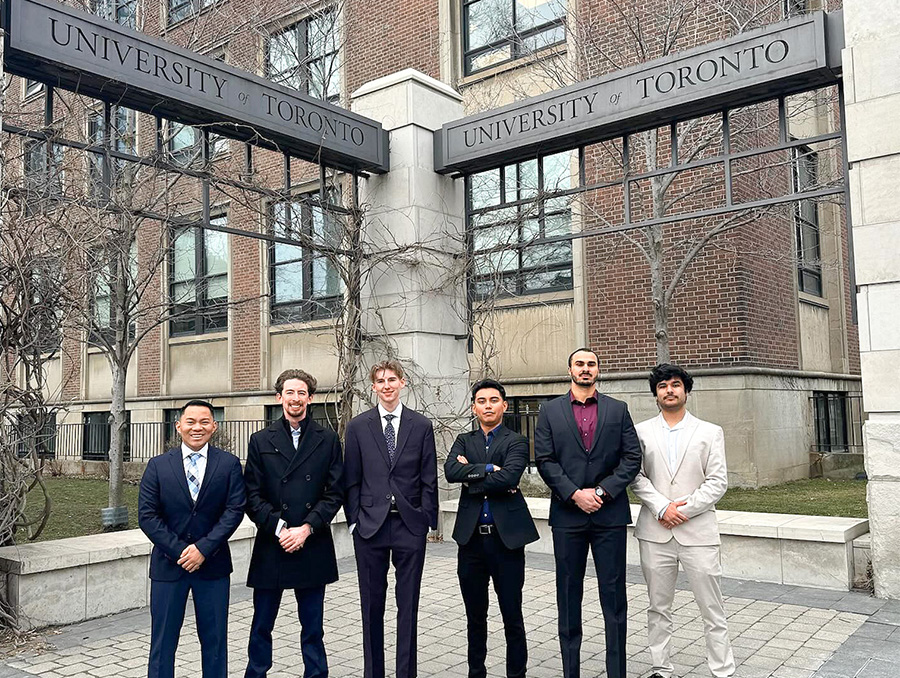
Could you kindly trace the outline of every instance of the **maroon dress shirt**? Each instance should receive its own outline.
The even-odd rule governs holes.
[[[592,446],[596,429],[598,414],[597,399],[596,395],[589,396],[584,402],[578,401],[571,390],[569,394],[575,420],[585,450],[588,451]]]

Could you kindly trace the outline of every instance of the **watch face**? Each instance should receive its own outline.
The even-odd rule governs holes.
[[[602,498],[604,493],[602,489],[598,487],[596,488],[595,489],[595,495]]]

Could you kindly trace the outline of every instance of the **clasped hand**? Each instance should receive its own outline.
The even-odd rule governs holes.
[[[183,550],[177,563],[179,565],[188,572],[193,573],[202,565],[205,560],[204,556],[194,544],[191,544]]]
[[[462,464],[467,464],[469,463],[467,459],[464,455],[457,455],[457,461]],[[501,466],[493,465],[493,472],[498,472],[502,470]],[[512,488],[507,491],[511,494],[515,494],[518,490],[518,488]]]
[[[303,547],[311,532],[311,528],[307,523],[294,528],[283,528],[280,533],[279,538],[279,543],[286,552],[292,553]]]
[[[572,499],[578,507],[584,512],[590,514],[594,513],[602,507],[603,501],[596,493],[594,488],[579,489],[573,494]]]
[[[671,502],[667,507],[665,512],[662,517],[658,519],[661,524],[668,529],[671,529],[688,521],[689,517],[677,510],[681,507],[684,506],[688,503],[682,500],[683,501]]]

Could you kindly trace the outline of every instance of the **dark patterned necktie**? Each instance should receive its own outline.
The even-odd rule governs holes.
[[[384,434],[391,464],[393,464],[396,445],[396,437],[395,430],[391,421],[396,418],[396,415],[390,414],[386,414],[384,417],[386,424],[384,430]]]

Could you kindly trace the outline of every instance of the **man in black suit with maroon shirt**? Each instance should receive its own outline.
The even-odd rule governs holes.
[[[564,678],[579,678],[582,635],[582,612],[583,586],[588,549],[593,553],[605,626],[607,678],[626,678],[627,607],[625,574],[627,525],[632,521],[626,489],[640,469],[642,457],[641,447],[626,404],[596,392],[599,369],[597,356],[591,349],[581,348],[572,353],[568,359],[571,391],[546,403],[541,408],[535,432],[535,457],[540,475],[552,491],[550,516],[555,558],[560,641]]]
[[[458,435],[444,465],[447,481],[463,483],[453,536],[458,545],[458,575],[467,615],[469,678],[486,678],[487,628],[489,584],[492,579],[503,620],[506,642],[506,678],[525,678],[527,663],[527,644],[522,608],[522,593],[525,577],[525,545],[539,538],[524,497],[518,490],[518,484],[528,463],[528,442],[525,437],[506,428],[502,423],[507,407],[505,387],[494,379],[484,379],[472,386],[472,410],[480,425],[476,430]]]
[[[353,538],[359,579],[363,630],[364,678],[385,678],[384,617],[389,566],[392,561],[396,569],[397,631],[396,658],[396,678],[417,678],[417,613],[428,531],[437,527],[438,510],[436,457],[433,426],[429,420],[401,403],[400,394],[406,384],[402,365],[398,361],[387,360],[375,364],[370,371],[373,389],[379,397],[377,406],[351,420],[346,428],[344,480],[346,491],[345,512]]]

